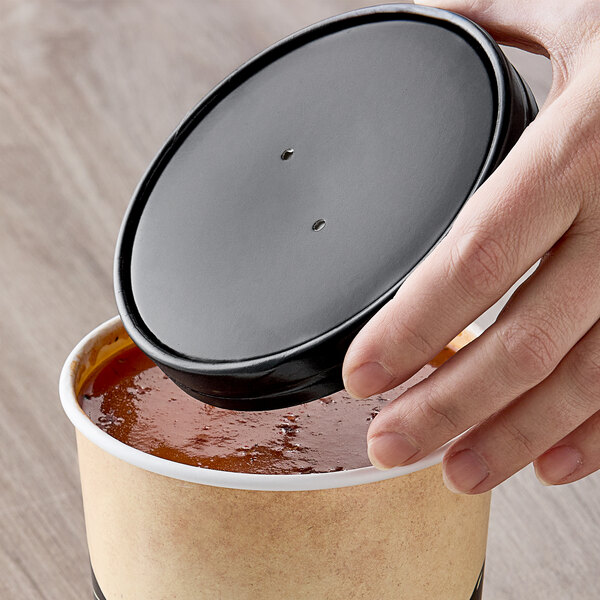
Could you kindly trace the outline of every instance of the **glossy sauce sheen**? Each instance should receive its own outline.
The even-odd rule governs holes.
[[[83,385],[78,398],[83,410],[96,425],[113,437],[144,452],[176,462],[218,470],[270,474],[315,473],[353,469],[370,465],[366,451],[366,435],[370,423],[383,406],[423,379],[454,354],[455,350],[450,346],[404,384],[386,393],[363,400],[352,399],[345,391],[299,406],[271,411],[255,412],[240,412],[217,408],[194,399],[183,392],[148,358],[136,346],[121,352],[99,368]]]

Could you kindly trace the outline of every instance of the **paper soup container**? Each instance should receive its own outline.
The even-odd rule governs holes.
[[[414,600],[467,600],[481,597],[481,579],[486,547],[490,494],[470,496],[452,494],[443,484],[440,465],[443,449],[409,467],[380,471],[372,467],[323,474],[265,475],[219,471],[181,464],[143,453],[114,439],[91,422],[78,405],[78,393],[86,378],[102,363],[132,344],[118,317],[108,321],[86,336],[69,355],[60,377],[60,396],[65,411],[76,428],[84,510],[95,595],[99,600],[198,600],[202,599],[243,600],[335,599],[366,598]]]

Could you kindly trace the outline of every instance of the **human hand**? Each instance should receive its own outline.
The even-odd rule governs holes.
[[[534,460],[537,476],[546,484],[572,483],[600,468],[600,3],[596,0],[536,0],[429,0],[429,4],[460,13],[482,25],[500,42],[547,55],[553,64],[553,85],[544,107],[500,166],[466,204],[447,236],[410,276],[391,301],[371,319],[352,342],[344,361],[343,374],[347,390],[356,397],[366,397],[395,387],[434,357],[450,340],[502,296],[540,257],[542,263],[511,299],[493,326],[425,380],[385,407],[371,425],[368,435],[369,455],[374,465],[383,468],[415,462],[452,438],[475,426],[447,449],[443,464],[447,487],[462,493],[486,492]]]

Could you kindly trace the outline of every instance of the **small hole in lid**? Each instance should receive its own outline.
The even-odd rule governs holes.
[[[313,223],[312,228],[315,231],[321,231],[326,225],[326,221],[323,219],[318,219]]]
[[[294,153],[294,149],[290,147],[290,148],[285,149],[281,154],[281,159],[285,161],[291,159]]]

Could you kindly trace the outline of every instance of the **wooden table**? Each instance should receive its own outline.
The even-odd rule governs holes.
[[[73,345],[93,327],[116,313],[112,292],[112,258],[119,224],[133,188],[158,148],[189,108],[237,65],[277,39],[316,20],[361,5],[350,0],[287,2],[273,0],[202,2],[0,0],[0,312],[0,532],[0,599],[82,600],[91,596],[73,431],[58,403],[57,382],[60,366]],[[528,468],[495,492],[488,553],[486,599],[521,598],[551,600],[599,598],[598,558],[600,554],[600,479],[597,475],[567,487],[547,489],[539,485]],[[544,60],[512,55],[540,97],[548,88],[549,68]]]

